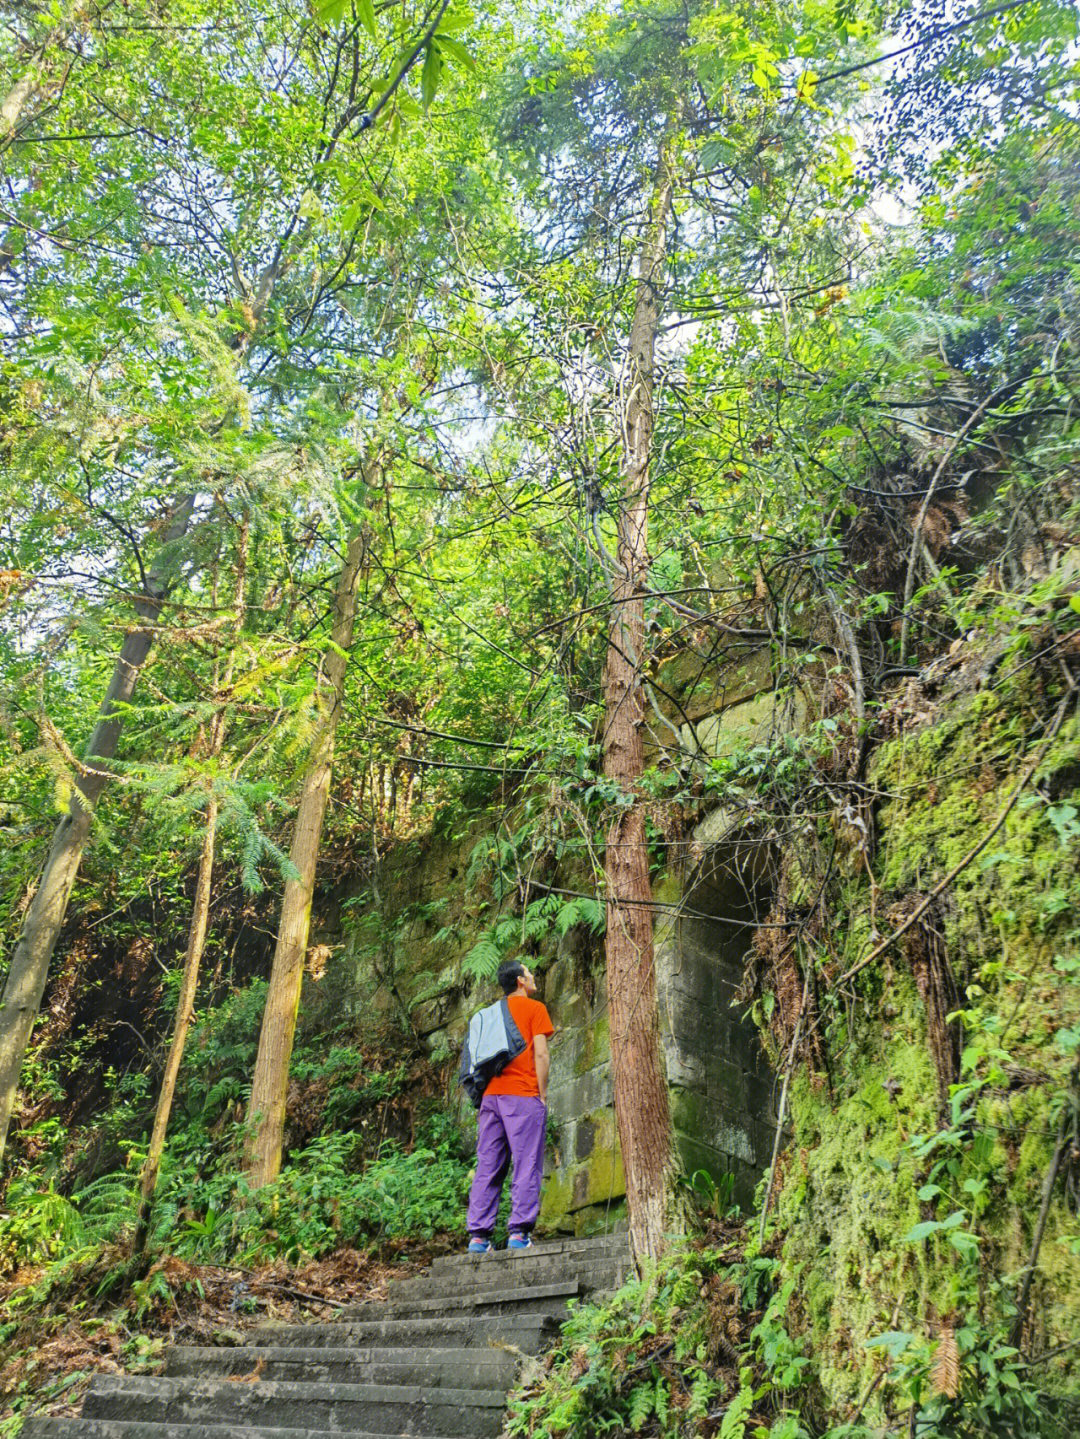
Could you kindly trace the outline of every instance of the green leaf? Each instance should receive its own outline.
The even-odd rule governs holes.
[[[579,914],[577,906],[574,900],[570,900],[560,908],[555,918],[555,926],[561,936],[565,936],[569,929],[579,921]]]
[[[427,111],[437,91],[442,69],[442,55],[439,47],[433,39],[428,45],[422,73],[421,85],[423,108]]]
[[[453,58],[462,68],[475,72],[477,68],[476,62],[473,56],[461,42],[446,35],[440,30],[436,37],[440,48],[448,58]]]
[[[915,1226],[906,1234],[902,1238],[901,1242],[910,1243],[918,1242],[938,1231],[943,1227],[939,1221],[929,1220],[920,1223]]]
[[[957,1253],[966,1258],[975,1258],[978,1254],[978,1242],[975,1236],[963,1231],[956,1231],[949,1235],[949,1242]]]
[[[320,24],[327,25],[336,25],[342,21],[346,12],[348,0],[318,0],[316,7],[316,17]]]
[[[1080,593],[1075,593],[1069,596],[1069,605],[1070,609],[1077,613],[1080,613]]]
[[[733,155],[733,148],[727,140],[716,138],[708,141],[703,145],[699,153],[701,167],[706,170],[712,170],[728,160]]]
[[[799,101],[810,104],[819,76],[811,69],[807,69],[798,78],[796,89],[796,96]]]
[[[359,21],[368,32],[372,38],[376,38],[376,21],[373,0],[356,0],[356,8]]]
[[[467,28],[471,21],[471,15],[460,11],[448,11],[440,21],[439,32],[440,38],[447,33],[453,33]]]
[[[746,1428],[748,1415],[753,1405],[753,1391],[748,1382],[744,1381],[743,1386],[724,1414],[719,1433],[719,1439],[743,1439]]]
[[[915,1336],[910,1333],[899,1331],[889,1331],[864,1341],[864,1347],[868,1349],[875,1348],[883,1348],[895,1359],[902,1355],[914,1340]]]

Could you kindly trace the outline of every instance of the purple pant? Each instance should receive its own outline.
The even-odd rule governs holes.
[[[547,1112],[546,1105],[540,1098],[509,1095],[484,1095],[478,1114],[477,1159],[468,1208],[467,1227],[471,1235],[490,1238],[495,1225],[503,1184],[512,1162],[513,1168],[509,1232],[531,1232],[539,1213]]]

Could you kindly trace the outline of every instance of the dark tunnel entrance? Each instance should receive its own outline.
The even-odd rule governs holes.
[[[734,1176],[734,1198],[746,1208],[771,1157],[775,1134],[774,1077],[753,1022],[732,1001],[741,982],[754,924],[764,917],[771,895],[771,847],[740,832],[722,833],[707,844],[683,889],[677,912],[657,924],[656,963],[661,1026],[677,1145],[688,1176],[702,1169],[718,1181],[725,1172]],[[715,828],[708,819],[699,831]]]

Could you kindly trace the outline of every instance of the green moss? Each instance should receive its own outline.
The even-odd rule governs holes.
[[[681,1087],[671,1087],[670,1092],[671,1112],[673,1127],[677,1133],[681,1133],[697,1137],[708,1131],[710,1117],[706,1098],[704,1094]]]
[[[792,1083],[791,1106],[796,1128],[793,1151],[777,1201],[776,1224],[784,1236],[784,1272],[800,1271],[802,1278],[793,1304],[809,1334],[820,1383],[833,1403],[849,1403],[864,1384],[872,1363],[863,1347],[866,1339],[891,1327],[890,1316],[898,1298],[908,1295],[914,1284],[924,1314],[934,1302],[947,1302],[947,1288],[929,1270],[921,1250],[898,1251],[897,1240],[924,1216],[915,1192],[919,1181],[901,1151],[914,1129],[932,1127],[937,1085],[911,990],[900,1023],[911,1032],[911,1040],[891,1043],[884,1054],[869,1025],[861,1036],[865,1049],[858,1073],[851,1076],[849,1093],[837,1102],[803,1075]]]
[[[586,1178],[585,1182],[577,1186],[574,1201],[575,1210],[622,1197],[626,1192],[625,1176],[621,1154],[617,1147],[606,1146],[595,1148],[584,1171]]]
[[[985,852],[959,874],[934,913],[960,994],[972,1078],[985,1082],[975,1097],[975,1123],[957,1130],[954,1148],[919,1159],[910,1141],[939,1129],[937,1079],[927,1038],[925,1011],[900,945],[859,978],[859,999],[838,1010],[827,1035],[833,1090],[803,1075],[790,1086],[791,1120],[795,1133],[773,1206],[786,1276],[799,1275],[790,1316],[806,1337],[827,1411],[838,1413],[858,1401],[880,1365],[865,1340],[893,1328],[929,1337],[945,1316],[978,1315],[977,1323],[1008,1329],[1008,1303],[1027,1253],[1055,1140],[1057,1108],[1074,1058],[1053,1040],[1060,1028],[1079,1022],[1080,987],[1054,969],[1054,956],[1076,951],[1076,856],[1054,829],[1046,799],[1032,789],[1017,803]],[[873,915],[861,855],[839,865],[832,940],[845,965],[862,957],[890,927],[889,908],[897,898],[926,893],[985,835],[1004,807],[1040,736],[1020,691],[977,694],[945,708],[943,721],[880,747],[870,770],[874,789],[888,796],[878,809],[877,898]],[[1034,1352],[1068,1344],[1080,1330],[1080,1263],[1077,1221],[1055,1200],[1037,1266],[1030,1339]],[[978,1264],[965,1266],[943,1237],[903,1242],[915,1223],[944,1216],[954,1203],[977,1207]],[[1080,754],[1080,726],[1075,719],[1063,728],[1039,770],[1046,775],[1074,775]],[[921,1201],[917,1193],[943,1152],[957,1157],[949,1194]],[[1069,1351],[1044,1380],[1050,1390],[1076,1389],[1077,1351]],[[883,1423],[887,1386],[880,1386],[863,1417]],[[965,1179],[987,1183],[978,1202],[962,1188]],[[792,873],[796,893],[807,887],[798,862]],[[1054,802],[1074,801],[1057,782]],[[1010,1087],[1009,1073],[1021,1073],[1020,1087]]]
[[[577,1228],[577,1217],[582,1211],[597,1205],[608,1206],[625,1195],[625,1178],[613,1109],[601,1108],[579,1118],[578,1126],[587,1126],[590,1134],[588,1153],[581,1161],[558,1168],[544,1182],[540,1222],[543,1227],[554,1229]]]
[[[539,1225],[542,1229],[553,1231],[572,1227],[568,1220],[572,1201],[573,1185],[572,1174],[564,1170],[557,1170],[546,1178],[543,1184]]]
[[[608,1014],[606,1010],[581,1030],[582,1046],[574,1065],[574,1073],[580,1077],[610,1059],[610,1031]]]

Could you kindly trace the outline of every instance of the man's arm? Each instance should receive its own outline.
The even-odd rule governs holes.
[[[536,1034],[533,1041],[535,1066],[539,1090],[541,1099],[546,1103],[548,1080],[550,1065],[550,1055],[547,1036],[542,1034]]]

